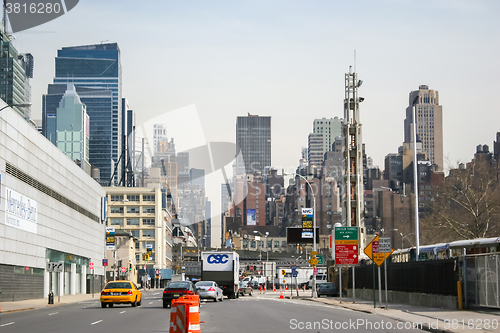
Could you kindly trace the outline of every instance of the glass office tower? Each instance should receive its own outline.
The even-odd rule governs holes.
[[[87,111],[90,118],[90,163],[100,169],[101,183],[107,186],[113,173],[115,165],[121,154],[122,148],[122,78],[120,56],[120,51],[116,42],[107,44],[100,44],[70,47],[63,47],[58,53],[56,60],[56,70],[54,84],[66,84],[70,83],[75,85],[83,103],[87,105]],[[83,95],[78,91],[78,87],[84,87],[93,88],[97,91],[107,90],[111,92],[112,102],[108,109],[107,100],[98,98],[91,101],[84,101]],[[118,177],[113,178],[113,182],[117,185],[121,171],[121,165],[116,165]],[[93,103],[95,107],[90,107],[89,103]]]

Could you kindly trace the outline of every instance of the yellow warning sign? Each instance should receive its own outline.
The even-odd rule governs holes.
[[[384,263],[385,259],[389,257],[394,251],[395,250],[391,248],[391,252],[383,253],[377,253],[378,249],[378,246],[379,236],[377,235],[364,250],[364,252],[369,258],[373,260],[373,262],[378,265],[376,266],[380,266]]]

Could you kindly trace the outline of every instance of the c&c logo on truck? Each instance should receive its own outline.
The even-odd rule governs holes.
[[[207,262],[211,264],[224,264],[228,262],[228,260],[229,256],[225,254],[221,255],[222,254],[211,254],[213,255],[209,255],[207,259]]]

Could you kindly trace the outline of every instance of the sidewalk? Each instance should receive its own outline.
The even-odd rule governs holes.
[[[60,297],[60,302],[58,302],[58,296],[54,296],[54,304],[48,304],[48,298],[26,300],[9,302],[0,302],[1,313],[5,313],[37,309],[51,307],[55,307],[72,303],[82,302],[89,301],[100,301],[100,292],[96,292],[98,293],[94,293],[94,297],[92,297],[92,294],[87,294],[65,295]],[[147,290],[141,290],[142,293],[157,292],[163,289],[149,289]]]
[[[410,330],[415,325],[420,329],[431,332],[500,332],[500,309],[457,310],[444,309],[440,308],[433,308],[404,304],[393,304],[389,303],[387,309],[385,309],[385,303],[380,304],[376,304],[377,308],[374,308],[373,301],[357,299],[354,303],[352,298],[347,298],[343,297],[341,302],[339,297],[323,297],[317,298],[302,298],[305,300],[325,303],[367,313],[370,313],[390,318],[405,324],[404,328]]]

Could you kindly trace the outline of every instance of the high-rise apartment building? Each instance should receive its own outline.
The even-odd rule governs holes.
[[[443,135],[442,112],[442,107],[439,103],[439,98],[438,91],[432,90],[426,85],[420,85],[419,90],[413,91],[409,94],[409,105],[406,109],[406,118],[404,121],[404,143],[413,143],[413,119],[414,111],[413,107],[415,106],[417,110],[417,142],[422,142],[422,152],[426,153],[428,160],[433,164],[438,165],[438,171],[443,171]]]
[[[325,118],[319,119],[315,119],[313,123],[313,133],[310,133],[308,139],[308,156],[307,156],[309,165],[313,165],[321,168],[324,158],[324,154],[327,152],[332,151],[332,146],[335,142],[335,138],[342,135],[342,126],[343,122],[342,118],[335,117],[329,119]]]
[[[112,95],[112,105],[102,105],[100,113],[96,114],[92,113],[88,104],[87,108],[90,118],[90,139],[91,163],[100,169],[101,183],[107,185],[113,173],[114,164],[118,161],[122,150],[122,87],[122,78],[120,50],[117,43],[110,43],[69,47],[63,47],[58,53],[55,62],[55,84],[73,84],[77,87],[87,87],[102,90],[109,90]],[[92,140],[98,135],[107,134],[108,130],[110,134],[109,138],[104,143],[100,140]],[[118,171],[113,183],[118,183],[121,174],[121,165],[117,165]]]
[[[254,174],[259,171],[262,175],[266,173],[266,168],[269,169],[271,165],[271,117],[254,115],[249,114],[248,116],[241,116],[237,117],[236,132],[237,156],[241,150],[241,155],[243,159],[243,163],[238,163],[236,172],[240,175],[245,174]]]

